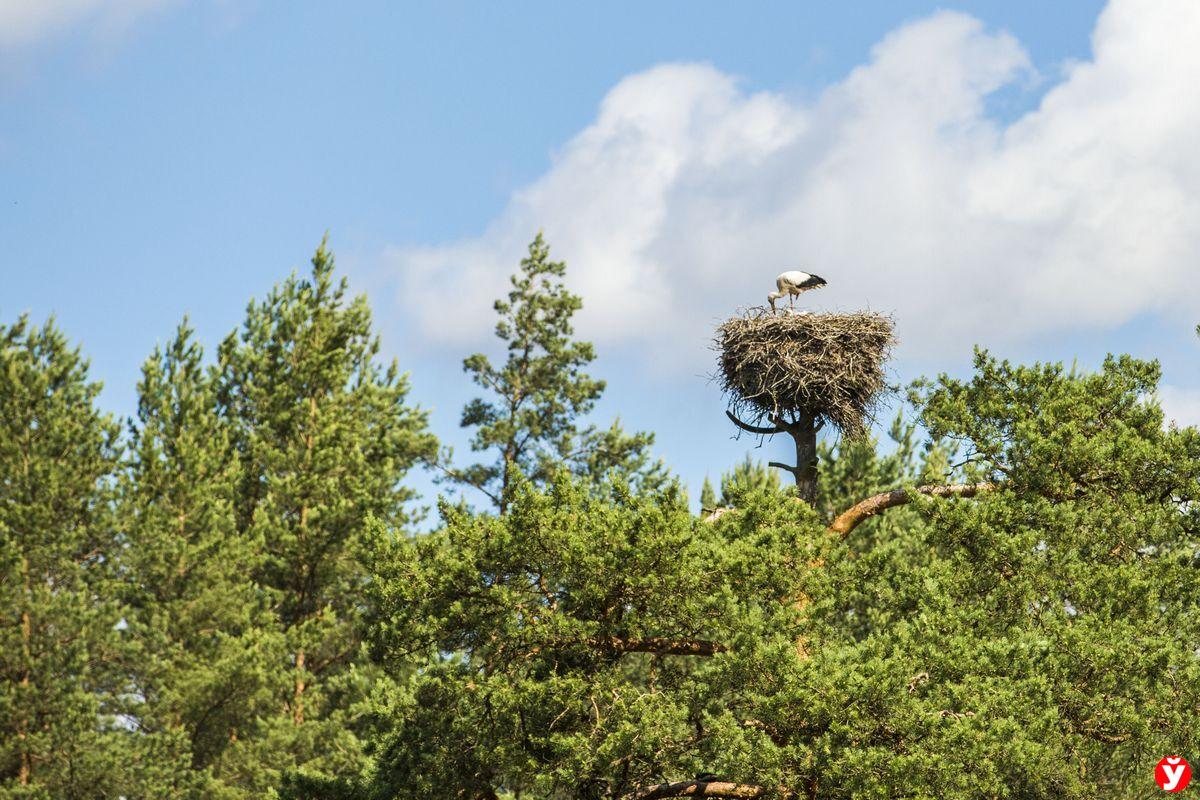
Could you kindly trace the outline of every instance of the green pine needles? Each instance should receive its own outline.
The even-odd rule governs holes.
[[[647,800],[672,797],[1088,800],[1147,796],[1161,756],[1200,754],[1200,431],[1163,423],[1156,363],[1112,356],[1095,372],[1010,364],[978,351],[972,375],[918,382],[886,445],[869,438],[822,443],[814,502],[802,502],[763,467],[747,459],[704,488],[697,517],[683,490],[649,454],[651,437],[589,422],[605,384],[586,373],[596,354],[571,326],[581,304],[539,235],[496,308],[498,357],[473,354],[463,365],[481,392],[462,412],[478,462],[459,467],[438,446],[398,364],[382,359],[366,299],[350,295],[323,243],[305,275],[292,275],[247,309],[244,323],[208,358],[186,321],[143,364],[136,414],[124,427],[100,410],[86,361],[53,323],[0,325],[0,798],[408,800]],[[434,521],[415,514],[410,472],[426,464],[485,507],[442,497]]]

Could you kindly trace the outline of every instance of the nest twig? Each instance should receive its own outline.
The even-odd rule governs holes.
[[[843,436],[851,439],[866,432],[876,406],[887,387],[884,366],[895,342],[893,321],[887,316],[871,312],[837,313],[772,314],[758,307],[723,323],[718,329],[716,343],[720,356],[720,377],[732,409],[747,422],[775,421],[784,413],[793,417],[805,413],[838,429]]]

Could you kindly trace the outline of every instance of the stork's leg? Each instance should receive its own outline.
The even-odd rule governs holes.
[[[797,293],[791,292],[789,293],[790,303],[791,309],[794,310],[794,304]]]

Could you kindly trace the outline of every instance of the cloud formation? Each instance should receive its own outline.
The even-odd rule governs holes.
[[[806,304],[826,308],[866,308],[895,313],[907,352],[932,356],[978,343],[1019,341],[1055,332],[1111,329],[1142,314],[1176,313],[1198,307],[1200,235],[1200,97],[1192,87],[1200,67],[1200,4],[1190,0],[1113,0],[1093,30],[1093,59],[1068,65],[1034,110],[1006,123],[989,113],[989,97],[1034,78],[1029,56],[1014,38],[962,13],[942,12],[897,29],[876,45],[869,60],[808,104],[773,92],[746,92],[735,78],[705,64],[667,64],[627,77],[606,95],[593,122],[565,145],[546,174],[519,191],[480,236],[438,246],[388,249],[385,259],[414,330],[433,344],[461,345],[491,330],[490,307],[535,231],[544,229],[556,255],[569,261],[572,286],[585,297],[580,332],[603,343],[627,343],[691,369],[709,358],[704,348],[714,323],[741,305],[762,304],[777,272],[796,267],[826,276],[830,287],[805,297]]]
[[[28,47],[65,32],[74,27],[85,24],[107,34],[120,32],[144,15],[174,1],[172,0],[0,0],[0,51]]]
[[[1179,426],[1200,426],[1200,389],[1194,388],[1187,388],[1166,384],[1159,387],[1157,395],[1164,412],[1165,421],[1174,423]]]

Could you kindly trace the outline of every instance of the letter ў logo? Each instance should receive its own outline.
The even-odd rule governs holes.
[[[1155,780],[1160,789],[1172,793],[1182,791],[1189,784],[1191,777],[1191,768],[1187,761],[1181,756],[1168,756],[1160,760],[1155,769]]]

